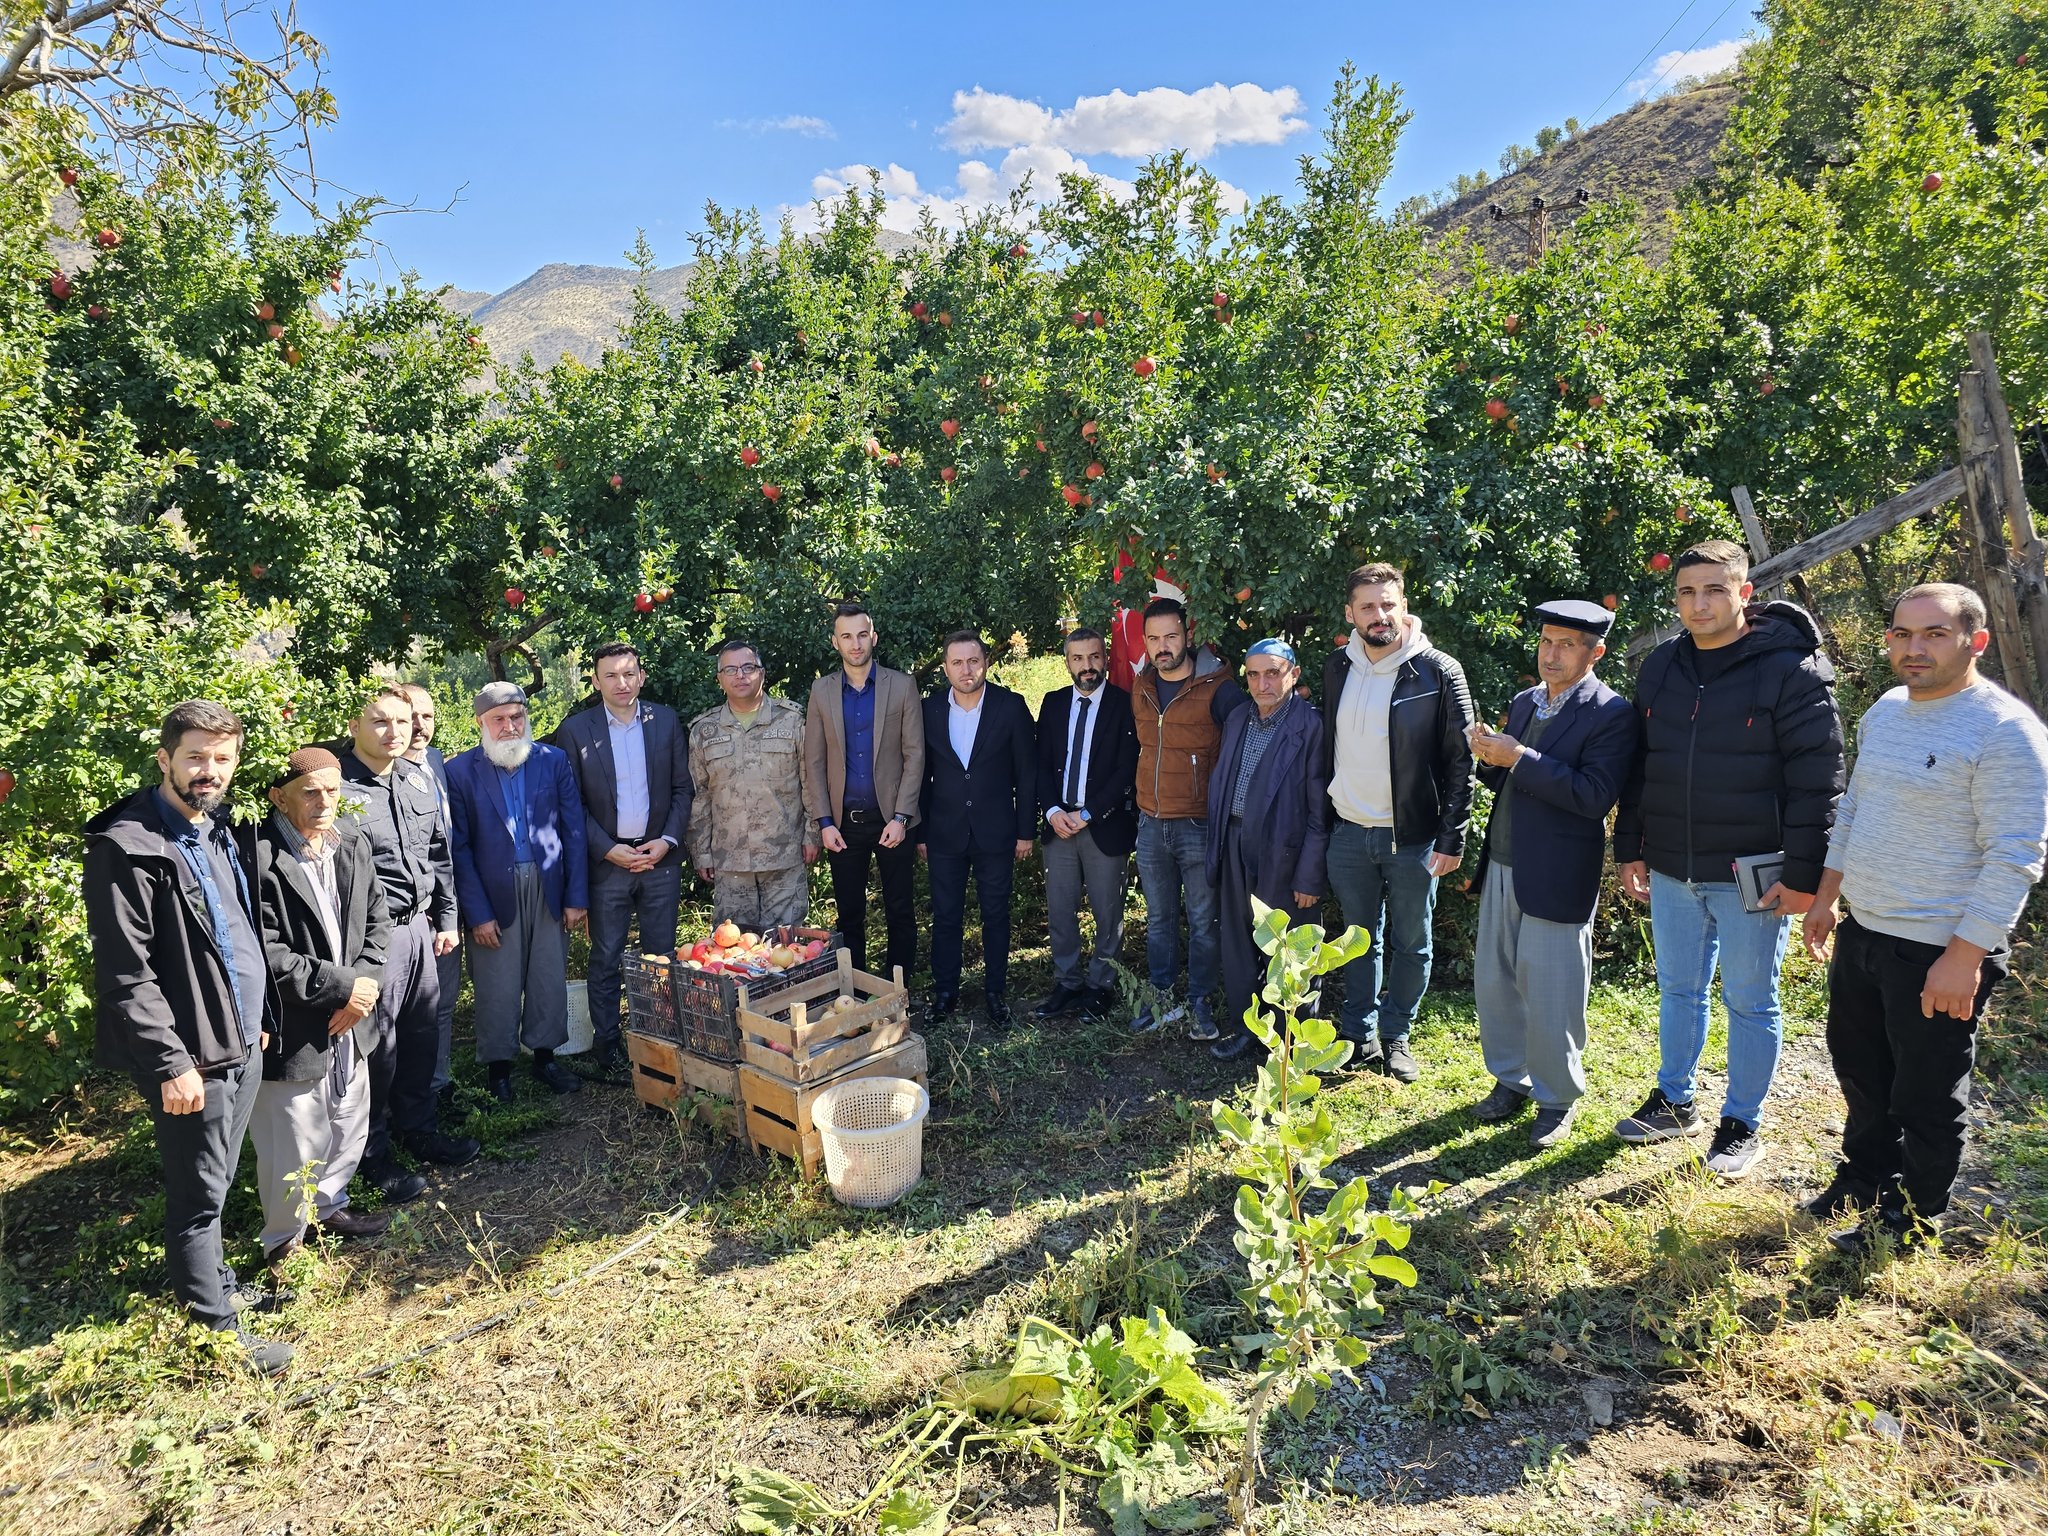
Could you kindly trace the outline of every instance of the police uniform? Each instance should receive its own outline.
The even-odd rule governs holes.
[[[751,719],[742,719],[727,702],[696,717],[689,727],[689,765],[697,796],[687,836],[694,865],[715,871],[714,921],[730,920],[751,931],[805,920],[809,883],[803,853],[805,845],[817,846],[820,834],[804,813],[801,779],[804,731],[803,714],[794,704],[766,694]]]

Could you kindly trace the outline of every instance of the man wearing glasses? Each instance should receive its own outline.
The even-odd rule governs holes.
[[[819,857],[819,833],[804,811],[801,777],[804,735],[804,715],[794,704],[767,693],[761,655],[752,643],[733,639],[717,652],[717,679],[727,701],[693,719],[689,729],[689,765],[697,796],[690,831],[690,854],[702,878],[714,885],[714,921],[731,920],[747,931],[762,932],[779,925],[803,923],[808,908],[808,866]]]

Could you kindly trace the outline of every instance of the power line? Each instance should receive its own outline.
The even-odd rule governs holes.
[[[1671,61],[1646,89],[1643,95],[1648,96],[1680,60],[1696,50],[1705,37],[1717,27],[1722,19],[1734,6],[1737,0],[1729,0],[1721,11],[1695,39],[1693,44],[1673,57]]]
[[[1625,87],[1629,80],[1655,53],[1657,49],[1699,1],[1687,0],[1679,13],[1645,52],[1624,74],[1622,79],[1602,100],[1589,117],[1588,122],[1597,120],[1599,112],[1615,94]]]

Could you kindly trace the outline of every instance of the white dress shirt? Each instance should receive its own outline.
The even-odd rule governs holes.
[[[637,844],[647,837],[650,812],[650,800],[644,727],[637,704],[630,719],[623,722],[606,707],[615,780],[616,837],[622,842]]]
[[[964,767],[970,762],[981,714],[981,709],[987,695],[985,686],[976,696],[976,702],[972,708],[963,708],[959,703],[957,694],[949,689],[949,739],[956,756]]]
[[[1063,758],[1059,784],[1062,797],[1069,782],[1076,782],[1080,786],[1084,803],[1093,738],[1099,718],[1107,680],[1091,694],[1084,694],[1076,685],[1069,710],[1067,750]],[[1085,699],[1090,704],[1085,723],[1076,740],[1076,725],[1081,713],[1080,702]],[[1048,807],[1048,815],[1055,811],[1068,810],[1079,811],[1083,805],[1067,806],[1061,803]]]

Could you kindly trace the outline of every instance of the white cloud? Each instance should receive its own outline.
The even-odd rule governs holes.
[[[1293,86],[1270,90],[1250,83],[1228,86],[1218,83],[1190,92],[1168,87],[1078,97],[1072,107],[1056,113],[1036,103],[978,87],[954,93],[954,115],[943,130],[950,145],[961,150],[1043,144],[1082,154],[1107,154],[1131,160],[1180,147],[1199,157],[1228,144],[1278,144],[1307,127],[1299,92]]]
[[[1695,49],[1673,51],[1658,57],[1643,77],[1628,84],[1630,97],[1641,98],[1652,90],[1689,78],[1710,76],[1734,66],[1747,45],[1746,39],[1731,39]]]
[[[722,130],[738,130],[752,133],[787,132],[811,138],[826,139],[836,138],[836,131],[828,120],[811,115],[791,114],[774,118],[722,119],[715,125]]]

